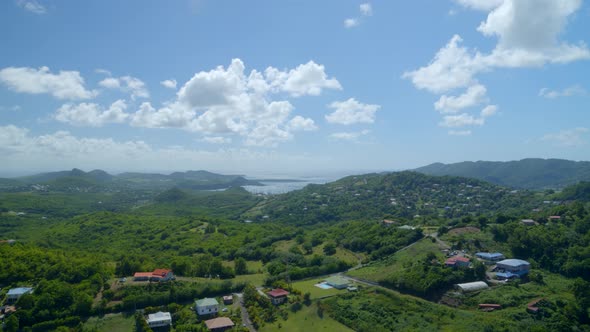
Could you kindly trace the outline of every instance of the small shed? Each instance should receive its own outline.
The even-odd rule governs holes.
[[[225,305],[228,305],[233,303],[233,296],[231,295],[226,295],[228,296],[223,296],[223,301]]]
[[[478,291],[489,288],[488,287],[488,286],[485,282],[481,281],[475,281],[477,282],[464,283],[455,285],[455,288],[465,293],[470,292]]]

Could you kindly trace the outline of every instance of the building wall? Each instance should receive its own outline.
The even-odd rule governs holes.
[[[203,315],[214,314],[218,313],[218,305],[212,305],[208,306],[197,306],[197,312],[199,315]]]
[[[157,327],[168,326],[172,324],[171,320],[158,320],[160,321],[156,321],[148,322],[148,325],[151,327]]]

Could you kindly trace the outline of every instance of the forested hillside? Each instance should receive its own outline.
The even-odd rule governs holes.
[[[577,162],[573,161],[557,159],[524,159],[519,161],[499,162],[482,161],[472,162],[463,162],[451,164],[436,163],[415,169],[415,171],[426,174],[439,176],[448,175],[475,178],[508,187],[530,189],[552,189],[561,188],[575,184],[580,181],[590,181],[590,162],[584,161]]]

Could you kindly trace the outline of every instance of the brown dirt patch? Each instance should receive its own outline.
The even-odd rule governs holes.
[[[480,229],[476,227],[466,226],[468,227],[457,228],[450,230],[449,233],[454,235],[458,235],[468,233],[479,233],[480,231]]]

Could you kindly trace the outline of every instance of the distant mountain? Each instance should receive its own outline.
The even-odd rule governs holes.
[[[239,175],[223,175],[201,170],[197,171],[176,172],[169,175],[148,173],[124,173],[117,175],[112,175],[102,170],[93,170],[88,172],[75,168],[69,171],[63,171],[44,173],[23,177],[8,179],[0,179],[0,190],[20,191],[27,190],[34,186],[36,190],[63,191],[105,191],[127,189],[136,190],[163,191],[173,188],[196,190],[212,190],[223,189],[245,185],[262,185],[258,182],[249,180]]]
[[[474,178],[490,182],[496,184],[515,188],[536,189],[561,188],[578,183],[580,181],[590,181],[590,162],[584,161],[580,162],[558,159],[524,159],[519,161],[499,162],[482,161],[472,162],[463,162],[451,164],[436,163],[415,169],[414,171],[430,175],[442,176],[443,175],[458,176]]]

